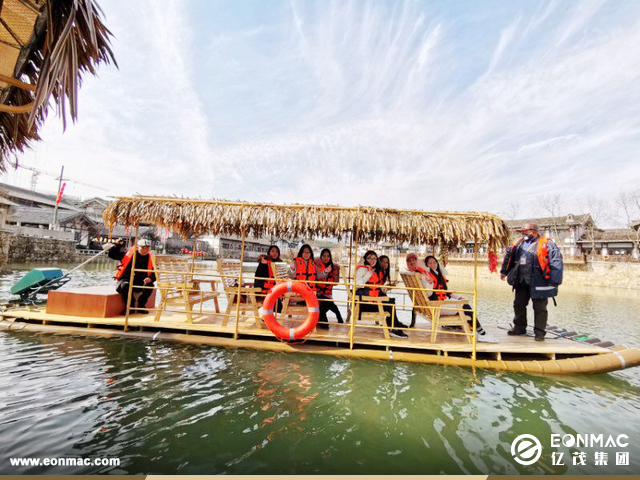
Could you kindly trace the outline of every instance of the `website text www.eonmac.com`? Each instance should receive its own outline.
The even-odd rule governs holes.
[[[27,457],[25,458],[10,458],[10,462],[11,466],[120,466],[120,459],[116,458],[75,458],[71,457],[51,458]]]

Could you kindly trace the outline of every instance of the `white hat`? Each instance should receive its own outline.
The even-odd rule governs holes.
[[[149,240],[143,239],[139,239],[137,245],[140,247],[149,247],[151,246],[151,242]]]

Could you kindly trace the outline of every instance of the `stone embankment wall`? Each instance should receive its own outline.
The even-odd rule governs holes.
[[[574,263],[565,263],[563,285],[580,286],[610,287],[640,290],[640,263],[630,263],[597,261],[584,264]],[[446,267],[451,277],[463,276],[468,277],[473,277],[473,265],[469,262],[460,262],[451,259]],[[500,280],[499,274],[489,272],[488,268],[486,263],[478,262],[478,278]]]
[[[8,261],[9,241],[11,235],[7,232],[0,232],[0,272]]]
[[[71,241],[46,238],[8,235],[0,236],[0,248],[5,244],[6,252],[5,263],[36,262],[51,262],[68,261],[76,256],[75,242]]]

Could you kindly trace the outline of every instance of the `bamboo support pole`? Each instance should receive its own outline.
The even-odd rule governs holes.
[[[478,252],[478,245],[477,247],[478,239],[474,235],[474,281],[472,323],[473,338],[472,341],[472,359],[475,360],[476,358],[477,346],[477,288],[478,274],[477,270],[478,260],[477,256]]]
[[[350,236],[349,253],[348,278],[350,279],[351,277],[352,263],[352,257],[353,239],[353,235],[351,232]]]
[[[246,239],[246,235],[243,229],[241,248],[240,267],[238,282],[238,287],[236,301],[236,322],[234,334],[234,339],[238,339],[239,332],[240,314],[241,292],[242,287],[243,267],[245,249]],[[259,319],[256,321],[260,321]]]
[[[349,338],[349,347],[351,351],[353,348],[354,342],[355,326],[357,319],[355,318],[356,292],[356,286],[355,273],[357,269],[354,262],[354,267],[353,276],[350,275],[349,281],[352,281],[351,304],[351,322]],[[353,260],[354,255],[357,259],[358,237],[358,232],[357,228],[355,233],[354,250],[353,256],[350,249],[350,256],[349,263],[351,264]]]
[[[193,242],[192,252],[191,273],[194,274],[195,272],[195,262],[197,243],[197,239],[195,238],[194,237]]]
[[[137,255],[137,248],[139,228],[137,224],[136,226],[134,244],[132,248],[134,248],[131,263],[131,269],[129,285],[126,308],[124,330],[127,331],[128,329],[128,323],[130,312],[131,299],[133,295],[133,284],[135,271],[135,267]]]

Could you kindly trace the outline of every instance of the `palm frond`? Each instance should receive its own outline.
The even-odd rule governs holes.
[[[78,92],[81,86],[83,77],[87,72],[94,74],[99,63],[112,63],[117,66],[109,41],[112,35],[102,21],[100,7],[92,0],[39,0],[36,5],[39,11],[31,40],[23,47],[12,76],[37,87],[35,93],[15,87],[9,87],[1,92],[0,101],[7,105],[25,105],[34,101],[33,109],[27,114],[0,113],[0,171],[4,171],[11,156],[17,161],[17,154],[23,152],[34,141],[39,140],[38,131],[47,116],[51,100],[54,104],[65,129],[68,112],[73,122],[78,117]]]

